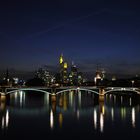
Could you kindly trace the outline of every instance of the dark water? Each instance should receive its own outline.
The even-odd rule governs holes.
[[[80,91],[82,92],[66,92],[57,96],[52,98],[50,95],[37,92],[22,92],[24,91],[14,93],[6,97],[6,101],[3,96],[1,97],[0,108],[0,138],[5,139],[53,139],[139,139],[140,135],[140,99],[139,95],[135,95],[134,93],[127,95],[120,93],[106,95],[104,102],[98,102],[98,95],[91,93]]]

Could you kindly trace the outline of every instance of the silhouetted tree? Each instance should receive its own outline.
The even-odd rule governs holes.
[[[45,84],[43,80],[39,78],[32,78],[34,79],[30,79],[26,82],[26,86],[45,86]]]

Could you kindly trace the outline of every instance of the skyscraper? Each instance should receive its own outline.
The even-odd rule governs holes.
[[[67,62],[64,61],[63,54],[61,54],[59,59],[60,71],[60,81],[62,84],[66,84],[68,82],[67,78],[68,80],[68,75],[67,77],[68,73],[67,72],[68,66]]]
[[[78,73],[77,66],[73,63],[75,62],[72,62],[71,71],[69,77],[71,86],[72,85],[77,85],[78,81]]]
[[[59,60],[60,72],[60,81],[62,84],[63,80],[63,67],[64,63],[63,58],[63,54],[61,54]]]
[[[68,75],[67,77],[68,73],[67,70],[68,66],[67,62],[64,62],[63,69],[63,83],[67,83],[68,81]]]
[[[51,77],[53,76],[51,76],[49,71],[48,71],[46,67],[42,67],[41,69],[40,67],[36,73],[37,78],[39,78],[43,80],[46,86],[49,86],[51,83]]]

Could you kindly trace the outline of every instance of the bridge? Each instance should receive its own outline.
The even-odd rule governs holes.
[[[69,87],[58,87],[54,88],[40,87],[10,87],[2,88],[1,86],[0,91],[0,95],[7,95],[15,92],[22,91],[35,91],[45,93],[52,95],[57,95],[65,92],[76,91],[85,91],[96,94],[101,95],[103,95],[114,92],[125,92],[125,91],[129,92],[133,92],[140,95],[140,88],[130,87],[92,87],[94,86],[90,87],[86,86],[88,87],[80,86],[82,87],[67,86]]]

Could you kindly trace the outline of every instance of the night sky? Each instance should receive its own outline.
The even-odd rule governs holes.
[[[49,70],[54,70],[58,65],[58,60],[61,53],[63,53],[65,59],[70,65],[72,60],[75,62],[81,71],[94,73],[97,65],[105,69],[107,73],[130,74],[134,75],[140,73],[140,4],[139,0],[110,0],[112,1],[104,0],[49,0],[44,1],[38,0],[16,0],[18,1],[10,0],[1,0],[0,5],[0,70],[3,70],[7,68],[23,71],[32,71],[43,65],[47,65]]]

